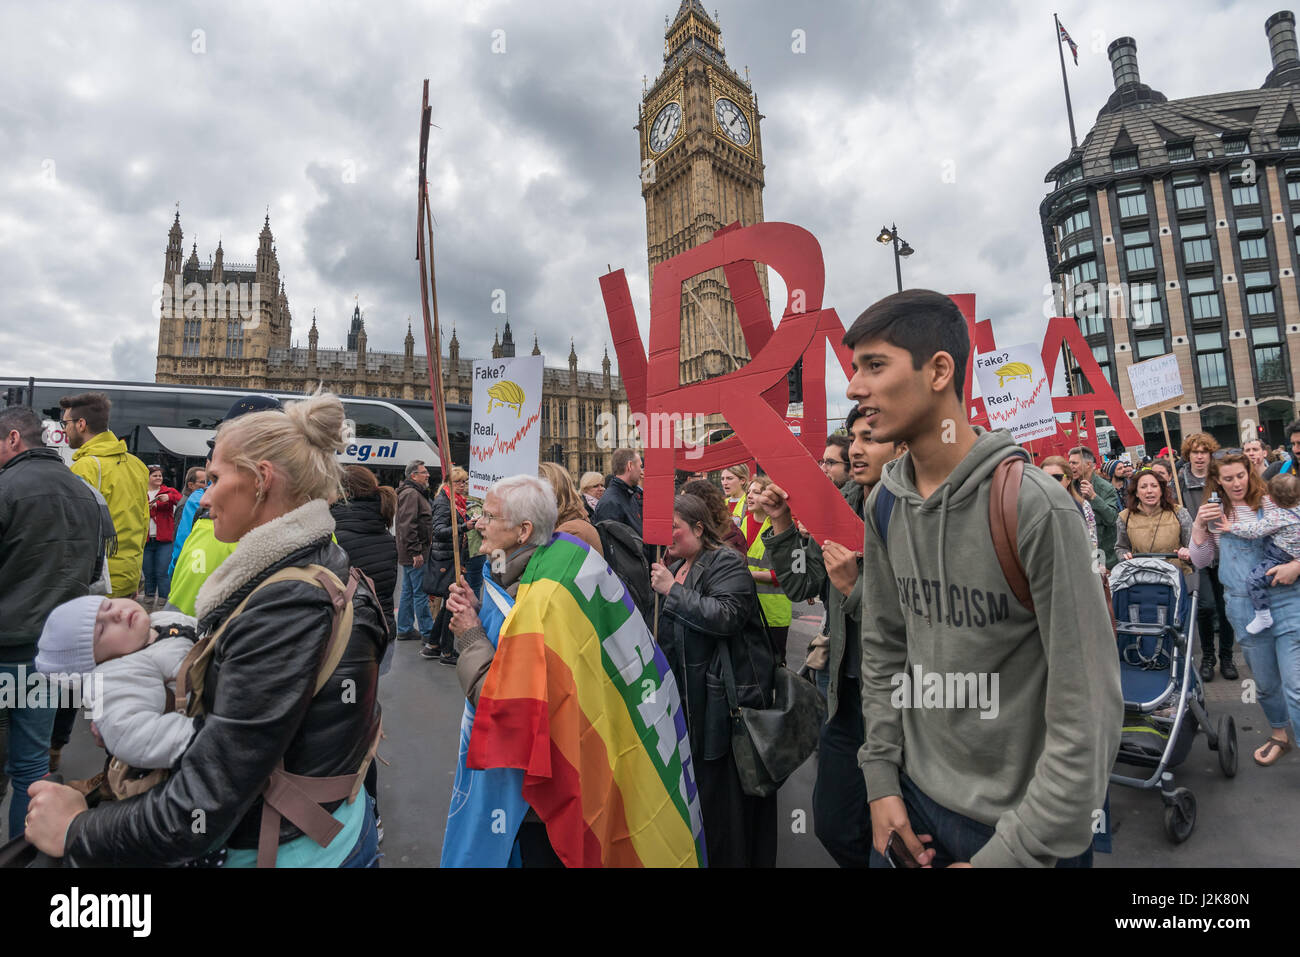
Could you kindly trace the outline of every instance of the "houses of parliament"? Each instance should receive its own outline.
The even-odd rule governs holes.
[[[305,393],[320,384],[341,395],[430,399],[424,352],[417,353],[409,321],[403,353],[368,350],[365,322],[359,303],[354,308],[345,346],[320,348],[314,315],[304,348],[292,343],[292,317],[267,214],[252,263],[226,263],[221,242],[206,262],[200,261],[195,242],[186,258],[179,209],[168,233],[163,280],[166,291],[162,300],[155,381]],[[748,84],[725,61],[719,26],[697,0],[683,0],[675,17],[666,22],[663,69],[640,100],[637,125],[644,167],[655,174],[641,177],[646,211],[648,267],[713,238],[714,231],[735,220],[746,226],[762,220],[763,167],[757,103]],[[612,450],[598,448],[598,417],[605,412],[621,419],[628,414],[626,391],[606,352],[600,372],[580,370],[572,343],[566,368],[544,368],[541,458],[564,465],[575,477],[588,470],[608,473]],[[681,382],[686,384],[726,373],[749,359],[721,268],[693,278],[682,286]],[[473,357],[462,358],[454,326],[444,363],[444,394],[447,402],[470,402]],[[513,332],[508,321],[493,346],[492,358],[515,356]],[[531,354],[541,354],[535,336]],[[201,290],[195,303],[189,290]]]

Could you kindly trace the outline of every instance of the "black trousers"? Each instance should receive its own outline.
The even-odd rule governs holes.
[[[65,746],[69,741],[77,719],[78,709],[73,707],[61,707],[57,709],[51,737],[51,748],[59,749]]]
[[[1231,657],[1235,637],[1233,629],[1227,618],[1224,588],[1219,578],[1217,566],[1203,569],[1202,582],[1208,579],[1211,587],[1212,603],[1203,599],[1198,599],[1197,629],[1200,636],[1203,658],[1210,661],[1216,657],[1213,631],[1216,620],[1218,627],[1218,658]]]
[[[525,868],[563,868],[564,864],[555,852],[549,840],[544,823],[535,820],[522,822],[516,839],[520,850],[521,866]]]
[[[872,831],[864,776],[858,762],[858,752],[864,742],[864,722],[861,705],[859,678],[840,677],[836,713],[824,725],[820,736],[817,773],[812,797],[814,834],[841,868],[867,868],[870,864]]]
[[[694,765],[705,835],[709,868],[743,867],[748,868],[775,868],[777,844],[777,794],[762,798],[749,796],[743,792],[733,756],[729,751],[723,758],[712,760],[694,760]]]

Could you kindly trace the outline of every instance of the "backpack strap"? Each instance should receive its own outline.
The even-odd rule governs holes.
[[[888,545],[888,530],[893,507],[896,500],[895,494],[886,486],[882,483],[879,488],[874,506],[874,513],[877,528],[887,551]]]
[[[281,569],[260,582],[236,607],[225,619],[217,629],[197,641],[183,661],[177,676],[175,696],[177,708],[185,708],[187,714],[192,717],[200,713],[203,688],[208,663],[220,638],[233,621],[244,611],[249,602],[262,588],[282,581],[300,581],[326,590],[334,607],[334,628],[331,633],[330,646],[338,639],[340,609],[339,602],[322,581],[327,581],[350,602],[355,586],[346,591],[343,584],[329,569],[319,565],[310,565],[304,568],[292,567]],[[350,634],[351,610],[349,605],[347,616],[347,630],[344,634]],[[327,645],[326,656],[322,661],[322,666],[333,652]],[[324,684],[318,672],[316,690]],[[341,654],[341,649],[334,658],[335,666]]]
[[[381,718],[359,768],[354,773],[324,777],[300,775],[287,772],[281,758],[262,791],[263,807],[259,831],[257,862],[258,868],[273,868],[278,854],[280,824],[283,817],[322,847],[327,846],[343,827],[322,805],[342,799],[351,804],[359,794],[383,734]],[[334,607],[334,622],[332,632],[321,659],[311,697],[319,693],[338,666],[352,634],[354,596],[361,580],[370,581],[358,568],[351,568],[347,587],[327,568],[313,565],[299,571],[304,574],[296,580],[306,581],[310,579],[326,591]]]
[[[989,507],[989,524],[992,542],[1003,574],[1013,593],[1025,608],[1033,612],[1034,606],[1028,580],[1018,553],[1018,499],[1025,467],[1025,458],[1018,454],[1006,457],[996,468],[992,477]]]

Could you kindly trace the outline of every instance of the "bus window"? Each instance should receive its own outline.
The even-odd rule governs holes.
[[[420,441],[418,434],[391,407],[353,402],[344,400],[345,416],[354,425],[356,438],[396,439],[410,441]]]

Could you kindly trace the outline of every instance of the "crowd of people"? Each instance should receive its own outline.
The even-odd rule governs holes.
[[[826,443],[819,467],[865,527],[864,542],[818,541],[791,510],[791,493],[743,463],[710,477],[679,473],[667,550],[642,541],[643,461],[636,449],[615,450],[609,476],[542,463],[536,475],[506,477],[474,502],[464,468],[449,466],[435,489],[426,463],[412,460],[395,490],[365,467],[336,463],[346,441],[342,403],[326,393],[285,404],[261,395],[239,400],[218,426],[206,463],[173,489],[109,430],[110,402],[94,392],[61,400],[72,468],[43,442],[41,417],[28,408],[0,410],[0,672],[79,676],[100,698],[93,731],[106,753],[103,773],[65,786],[54,779],[79,709],[0,707],[7,729],[8,833],[78,865],[376,866],[383,832],[373,757],[381,732],[378,679],[390,669],[396,641],[421,641],[419,656],[453,666],[466,702],[459,781],[474,770],[473,733],[510,734],[475,724],[475,707],[504,687],[545,693],[536,675],[501,674],[521,659],[499,653],[503,623],[565,587],[589,595],[594,568],[611,577],[629,640],[651,642],[677,690],[684,723],[683,794],[696,795],[709,866],[774,866],[778,832],[776,793],[754,793],[736,754],[737,714],[773,708],[781,667],[799,671],[825,699],[812,804],[814,833],[839,866],[1090,866],[1094,810],[1103,806],[1124,715],[1107,580],[1117,564],[1145,554],[1172,562],[1196,591],[1201,678],[1239,679],[1232,649],[1240,645],[1273,735],[1253,756],[1264,767],[1282,759],[1300,722],[1300,422],[1287,428],[1290,449],[1276,461],[1258,440],[1227,450],[1201,432],[1150,460],[1102,459],[1084,445],[1034,465],[1008,434],[965,425],[962,382],[970,349],[964,320],[946,296],[913,290],[877,302],[844,335],[853,355],[852,412]],[[491,859],[531,867],[574,864],[552,808],[522,803],[511,841]],[[580,547],[581,569],[536,588],[539,565],[557,541]],[[820,605],[822,626],[794,661],[788,645],[796,605]],[[975,676],[970,699],[943,699],[944,676]],[[1013,521],[997,509],[1011,495]],[[451,862],[479,859],[457,849]]]

